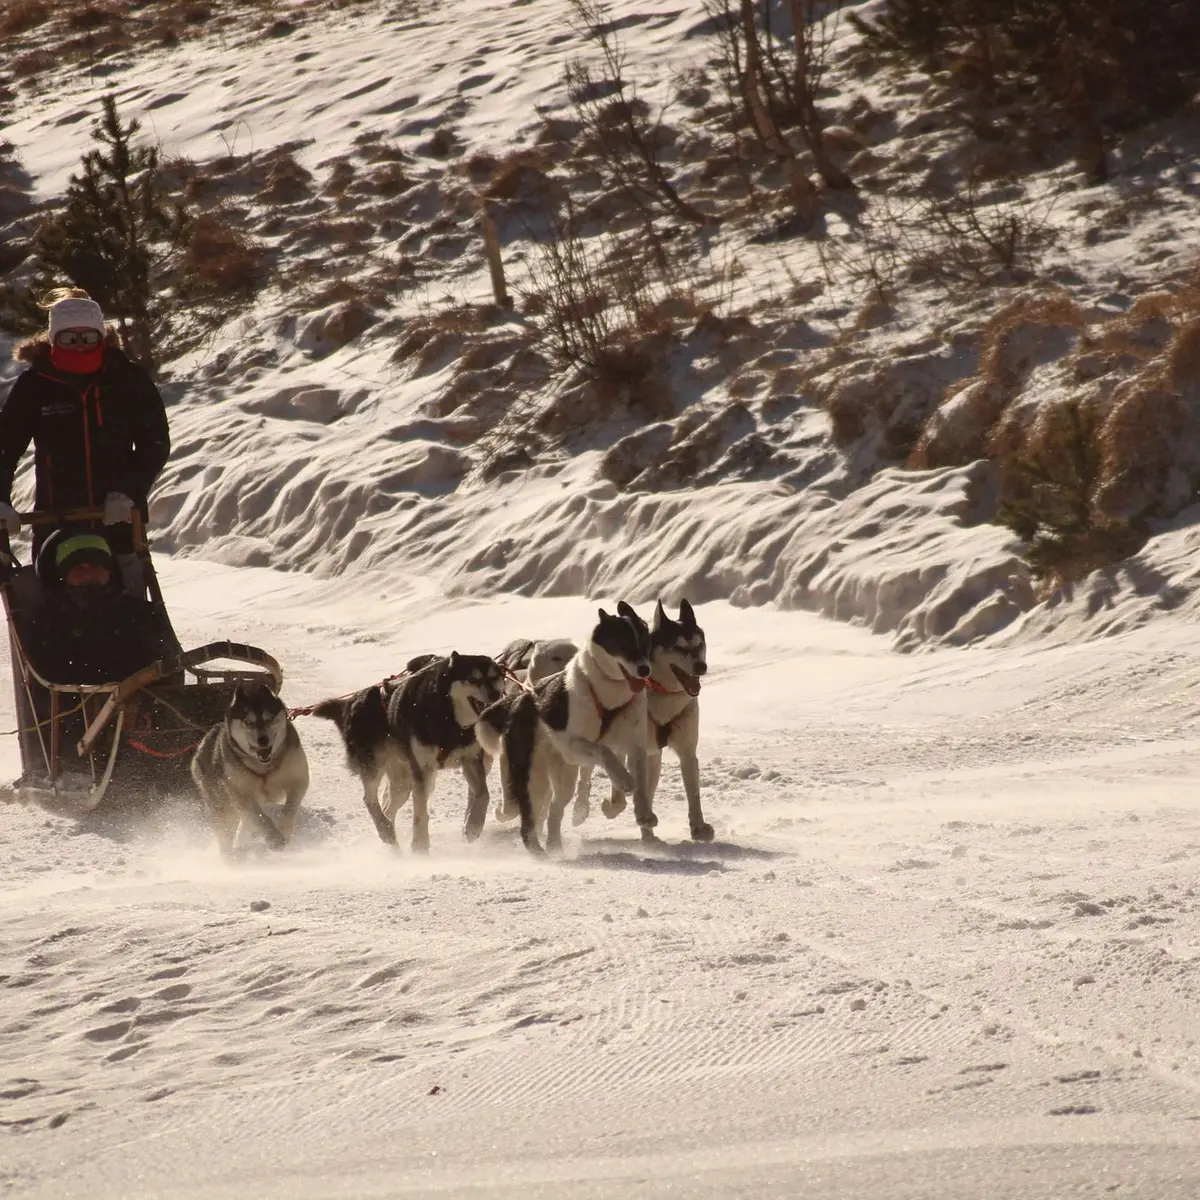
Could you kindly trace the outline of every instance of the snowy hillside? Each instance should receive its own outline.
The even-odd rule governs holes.
[[[645,347],[655,372],[639,384],[606,388],[556,364],[538,316],[491,306],[477,212],[485,199],[499,222],[510,288],[521,296],[548,194],[566,183],[587,198],[563,67],[595,54],[562,0],[504,7],[463,4],[284,6],[206,34],[108,59],[102,78],[33,79],[16,94],[6,135],[36,201],[57,196],[84,148],[100,94],[109,89],[161,144],[192,203],[234,216],[277,256],[281,276],[248,311],[166,370],[176,448],[152,512],[162,549],[223,560],[339,574],[390,563],[437,578],[456,594],[601,592],[619,578],[635,601],[692,591],[741,604],[775,601],[896,631],[898,646],[967,642],[1006,626],[1039,598],[1010,531],[992,524],[1002,489],[979,468],[936,475],[903,467],[964,468],[985,454],[1041,454],[1062,402],[1098,406],[1106,454],[1099,515],[1176,514],[1194,493],[1200,453],[1195,422],[1191,237],[1200,213],[1193,118],[1159,122],[1121,142],[1113,184],[1086,188],[1069,162],[1026,178],[1020,210],[1048,244],[1036,276],[1001,287],[948,287],[912,274],[884,296],[862,280],[863,242],[832,195],[823,239],[783,236],[777,191],[752,205],[723,171],[712,22],[691,7],[612,5],[639,97],[669,105],[671,168],[693,203],[723,216],[690,269],[693,301],[662,300],[674,314]],[[929,77],[864,69],[853,54],[857,33],[837,24],[825,100],[831,141],[872,197],[861,221],[883,221],[899,184],[961,175],[973,152]],[[1172,436],[1160,447],[1145,433],[1161,404]],[[765,187],[777,168],[754,165]]]
[[[299,707],[373,683],[428,651],[496,654],[512,637],[585,636],[599,604],[693,601],[708,640],[700,723],[701,791],[715,841],[691,842],[677,760],[665,756],[657,844],[644,842],[629,814],[568,829],[564,856],[535,862],[491,812],[479,842],[464,843],[462,777],[440,778],[428,858],[380,844],[331,724],[297,718],[313,778],[291,848],[225,864],[192,795],[147,818],[102,811],[79,823],[0,802],[0,1196],[51,1198],[730,1197],[823,1200],[1192,1200],[1200,1191],[1200,925],[1196,637],[1200,379],[1196,105],[1117,138],[1109,183],[1093,184],[1057,149],[966,135],[951,78],[871,64],[849,22],[836,24],[821,102],[831,160],[859,184],[852,197],[819,186],[811,154],[796,159],[819,212],[800,222],[795,174],[729,138],[714,26],[700,4],[611,4],[638,94],[663,120],[663,160],[685,203],[720,225],[653,218],[672,284],[650,275],[608,375],[562,361],[544,293],[546,232],[571,200],[587,248],[625,235],[562,79],[568,62],[596,54],[564,0],[78,0],[11,0],[0,13],[9,65],[0,84],[0,271],[11,284],[30,278],[33,226],[62,193],[106,92],[158,142],[179,197],[261,249],[271,276],[250,307],[174,348],[161,373],[175,448],[151,505],[156,562],[176,629],[187,646],[224,636],[264,647],[284,664],[286,703]],[[1032,264],[952,279],[932,243],[887,248],[903,205],[958,195],[982,162],[990,212],[1018,218]],[[1033,468],[1086,492],[1088,528],[1138,534],[1136,552],[1094,571],[1085,544],[1064,587],[1040,582],[1000,508],[1031,502],[1019,481]],[[494,305],[481,232],[480,204],[496,219],[513,309]],[[0,782],[20,773],[16,738],[0,737]],[[16,723],[11,690],[0,687],[0,734]],[[845,6],[873,20],[882,2]]]

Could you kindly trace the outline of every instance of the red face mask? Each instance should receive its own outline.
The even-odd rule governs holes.
[[[65,372],[77,374],[92,374],[99,370],[103,364],[105,347],[103,342],[94,347],[64,347],[52,345],[50,354],[52,365],[57,369]]]

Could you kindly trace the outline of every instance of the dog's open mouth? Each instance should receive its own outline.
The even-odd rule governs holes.
[[[265,764],[269,763],[272,758],[272,751],[270,747],[259,747],[256,752],[259,761]]]
[[[475,716],[478,718],[487,706],[486,702],[475,696],[467,696],[468,702]]]
[[[699,676],[687,673],[673,663],[671,669],[688,695],[693,697],[698,696],[701,690],[701,680]]]
[[[622,666],[622,670],[631,691],[635,693],[641,692],[646,686],[647,680],[641,677],[632,675]]]

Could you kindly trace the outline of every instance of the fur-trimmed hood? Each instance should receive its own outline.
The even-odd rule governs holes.
[[[49,358],[51,347],[48,332],[42,331],[17,344],[12,353],[15,361],[32,364]],[[123,341],[116,326],[111,324],[106,324],[106,333],[105,344],[112,348],[124,350]]]

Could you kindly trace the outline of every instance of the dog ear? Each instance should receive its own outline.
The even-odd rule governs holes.
[[[598,610],[599,619],[602,621],[606,621],[610,619],[609,615],[603,607]]]
[[[652,628],[656,633],[666,624],[669,618],[667,616],[660,597],[657,602],[653,617]]]
[[[452,650],[448,658],[449,666],[452,668],[456,668],[458,664],[460,656],[456,650]]]
[[[688,600],[685,598],[680,601],[680,623],[690,628],[697,628],[697,623],[694,611]]]
[[[637,614],[627,602],[622,600],[618,602],[617,608],[618,616],[637,619]]]

